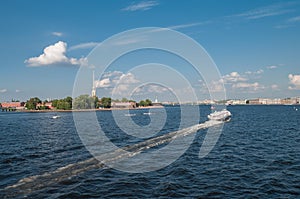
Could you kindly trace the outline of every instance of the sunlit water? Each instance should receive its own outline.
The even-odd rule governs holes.
[[[39,182],[28,184],[33,187],[26,187],[26,192],[18,189],[7,189],[7,187],[17,184],[19,180],[34,176],[49,174],[59,168],[72,164],[79,167],[78,164],[92,158],[81,142],[75,128],[72,113],[58,113],[61,117],[57,119],[52,119],[53,113],[0,113],[0,198],[76,198],[80,197],[95,198],[146,198],[153,197],[172,198],[176,197],[213,198],[296,198],[300,196],[300,112],[292,106],[231,106],[227,108],[234,114],[232,120],[224,125],[223,131],[215,147],[209,155],[202,159],[198,158],[200,148],[207,130],[199,130],[192,144],[183,156],[170,165],[160,170],[152,172],[137,174],[122,172],[102,166],[88,169],[75,175],[70,174],[73,168],[55,178],[50,176],[42,179],[52,179],[48,182]],[[102,111],[97,114],[102,127],[113,142],[120,147],[133,144],[140,140],[122,133],[113,121],[112,113],[108,111]],[[178,129],[180,118],[180,107],[169,107],[165,109],[168,114],[167,124],[160,133],[163,134]],[[143,125],[149,124],[149,115],[143,114],[146,110],[136,110],[130,114],[136,122]],[[200,106],[201,121],[206,120],[206,116],[210,111],[209,106]],[[97,163],[92,161],[89,165],[94,165]],[[48,186],[41,186],[44,183]]]

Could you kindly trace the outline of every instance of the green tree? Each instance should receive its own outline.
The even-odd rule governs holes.
[[[80,96],[74,99],[73,108],[76,109],[87,109],[96,108],[96,103],[95,103],[97,99],[98,98],[91,97],[88,95],[80,95]]]
[[[69,110],[72,109],[72,101],[73,101],[72,97],[67,97],[63,99],[61,99],[57,100],[59,99],[52,100],[52,106],[56,108],[57,109]]]
[[[72,104],[73,100],[72,97],[69,96],[65,98],[65,101],[69,104],[70,110],[72,108]]]
[[[128,102],[128,99],[124,97],[123,97],[121,101],[124,102]]]
[[[152,101],[148,99],[146,99],[145,102],[145,106],[152,106]]]
[[[56,108],[59,100],[55,99],[56,100],[52,100],[52,106]]]
[[[29,110],[36,110],[37,106],[37,104],[43,102],[37,97],[33,97],[35,98],[29,98],[31,99],[27,100],[26,104],[26,108]]]
[[[148,99],[144,100],[141,100],[138,104],[138,106],[143,107],[148,106],[152,106],[152,101]]]
[[[111,107],[111,103],[112,99],[108,97],[102,97],[101,100],[101,106],[104,108],[110,108]]]
[[[146,106],[146,104],[144,100],[141,100],[138,104],[138,106]]]

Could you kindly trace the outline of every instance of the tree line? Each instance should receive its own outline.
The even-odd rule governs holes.
[[[27,100],[25,107],[29,110],[46,110],[51,108],[46,104],[50,102],[51,102],[53,107],[56,109],[62,110],[81,109],[90,109],[107,108],[111,108],[112,101],[113,102],[132,102],[136,103],[137,106],[152,106],[152,101],[148,99],[137,102],[133,100],[128,100],[127,98],[123,98],[120,100],[118,99],[114,100],[109,97],[103,97],[100,99],[97,97],[92,97],[88,95],[81,95],[73,99],[72,97],[68,97],[61,99],[56,99],[49,101],[45,100],[45,101],[40,100],[38,97],[34,97]]]

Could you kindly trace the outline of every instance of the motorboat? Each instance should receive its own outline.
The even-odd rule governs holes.
[[[55,115],[51,117],[53,118],[51,119],[56,119],[61,117],[59,115]]]
[[[216,111],[208,115],[208,119],[210,120],[221,121],[230,121],[232,115],[228,110],[224,109],[220,111]]]
[[[136,114],[132,113],[134,114],[125,114],[125,116],[131,117],[132,116],[136,116]]]

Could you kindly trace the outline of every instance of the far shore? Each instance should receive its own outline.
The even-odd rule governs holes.
[[[64,110],[58,109],[40,110],[27,110],[25,109],[13,111],[14,112],[24,112],[35,113],[52,112],[82,112],[99,111],[104,111],[121,110],[133,110],[146,109],[163,108],[163,106],[144,106],[146,107],[129,108],[108,108],[90,109],[78,109]]]

